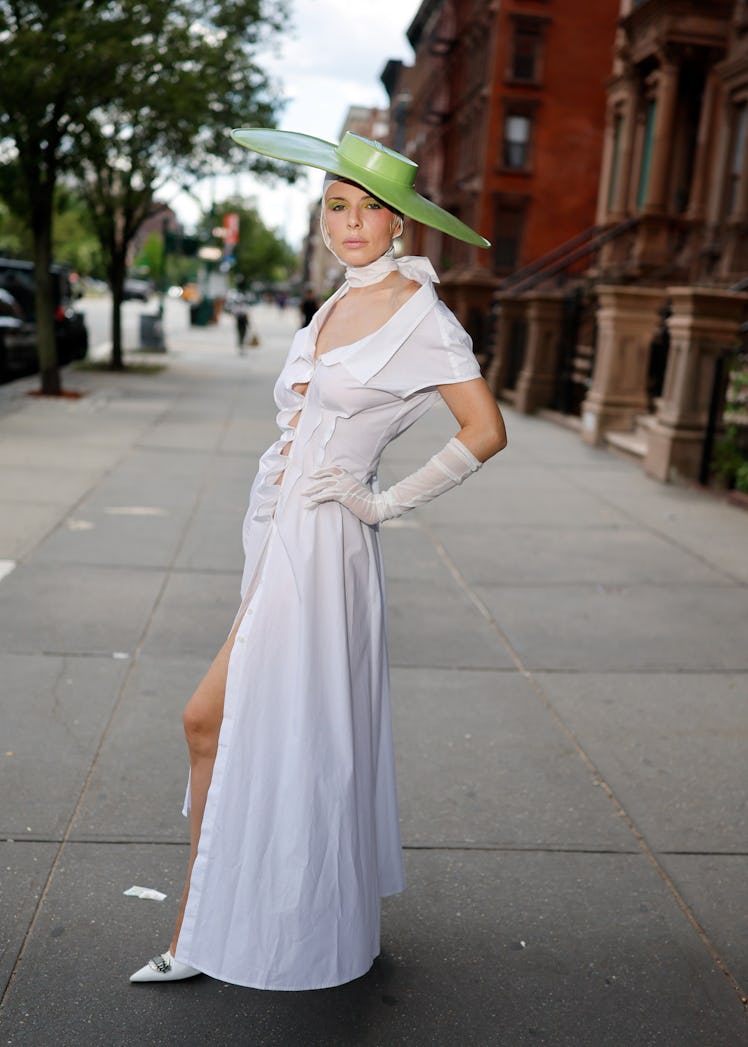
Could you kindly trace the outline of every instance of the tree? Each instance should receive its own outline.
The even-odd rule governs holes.
[[[0,43],[3,49],[0,64],[0,191],[14,212],[26,216],[32,233],[36,292],[36,317],[42,393],[60,393],[54,333],[52,286],[49,271],[52,255],[52,231],[55,189],[60,174],[73,155],[82,124],[94,98],[107,104],[117,90],[116,70],[126,54],[126,42],[134,38],[139,22],[133,4],[103,0],[0,0]]]
[[[112,367],[122,368],[120,308],[130,246],[142,221],[160,208],[153,200],[166,181],[184,184],[236,163],[293,177],[296,171],[253,157],[232,143],[227,129],[243,124],[268,125],[274,121],[278,105],[272,85],[257,63],[257,54],[284,24],[284,6],[256,0],[218,0],[208,6],[197,0],[149,0],[148,8],[162,7],[161,16],[134,40],[126,82],[111,104],[94,107],[84,122],[78,168],[90,203],[92,215],[108,265],[113,298]]]
[[[55,351],[50,270],[55,187],[62,172],[74,168],[83,179],[98,236],[107,260],[115,298],[113,320],[114,363],[122,365],[118,320],[126,254],[138,225],[149,212],[156,187],[166,175],[197,176],[233,155],[225,128],[242,123],[269,123],[278,107],[271,85],[255,60],[258,50],[282,27],[286,5],[263,0],[97,0],[0,0],[0,193],[15,212],[27,215],[33,238],[38,335],[42,393],[54,394],[61,391]]]

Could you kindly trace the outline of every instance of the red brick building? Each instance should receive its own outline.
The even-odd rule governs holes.
[[[413,228],[407,248],[427,254],[439,265],[444,295],[471,332],[479,351],[484,347],[491,296],[500,279],[594,225],[605,118],[605,81],[610,72],[619,0],[506,0],[499,5],[489,0],[461,3],[451,0],[424,0],[406,34],[415,52],[414,65],[389,62],[381,76],[391,98],[391,144],[419,162],[419,189],[483,233],[494,245],[484,252],[429,230]]]

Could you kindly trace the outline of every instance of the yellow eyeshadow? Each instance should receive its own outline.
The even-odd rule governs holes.
[[[332,198],[327,198],[325,202],[326,206],[339,205],[349,206],[351,202],[343,198],[338,198],[334,197]],[[381,206],[380,202],[374,197],[364,197],[358,204],[365,206],[373,203],[378,206]]]

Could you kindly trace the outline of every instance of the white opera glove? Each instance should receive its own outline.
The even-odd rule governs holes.
[[[372,525],[398,517],[408,511],[433,499],[460,484],[482,464],[461,441],[454,436],[442,450],[433,456],[423,467],[384,491],[376,493],[349,473],[338,467],[325,468],[311,475],[314,484],[302,493],[311,500],[306,508],[312,509],[323,502],[338,501],[356,515],[362,522]]]

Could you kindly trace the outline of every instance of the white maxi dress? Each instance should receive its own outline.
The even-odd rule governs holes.
[[[302,990],[335,986],[364,975],[379,952],[380,899],[404,888],[391,730],[383,571],[378,528],[367,525],[336,501],[306,509],[309,475],[325,466],[341,466],[366,483],[374,483],[382,450],[429,409],[438,397],[436,386],[475,379],[480,374],[468,336],[437,296],[427,259],[404,259],[398,268],[423,285],[376,333],[314,358],[316,336],[326,312],[349,288],[344,285],[296,337],[275,388],[280,438],[262,455],[243,529],[245,560],[238,630],[229,662],[223,721],[176,958],[211,976],[243,986],[282,990]]]

